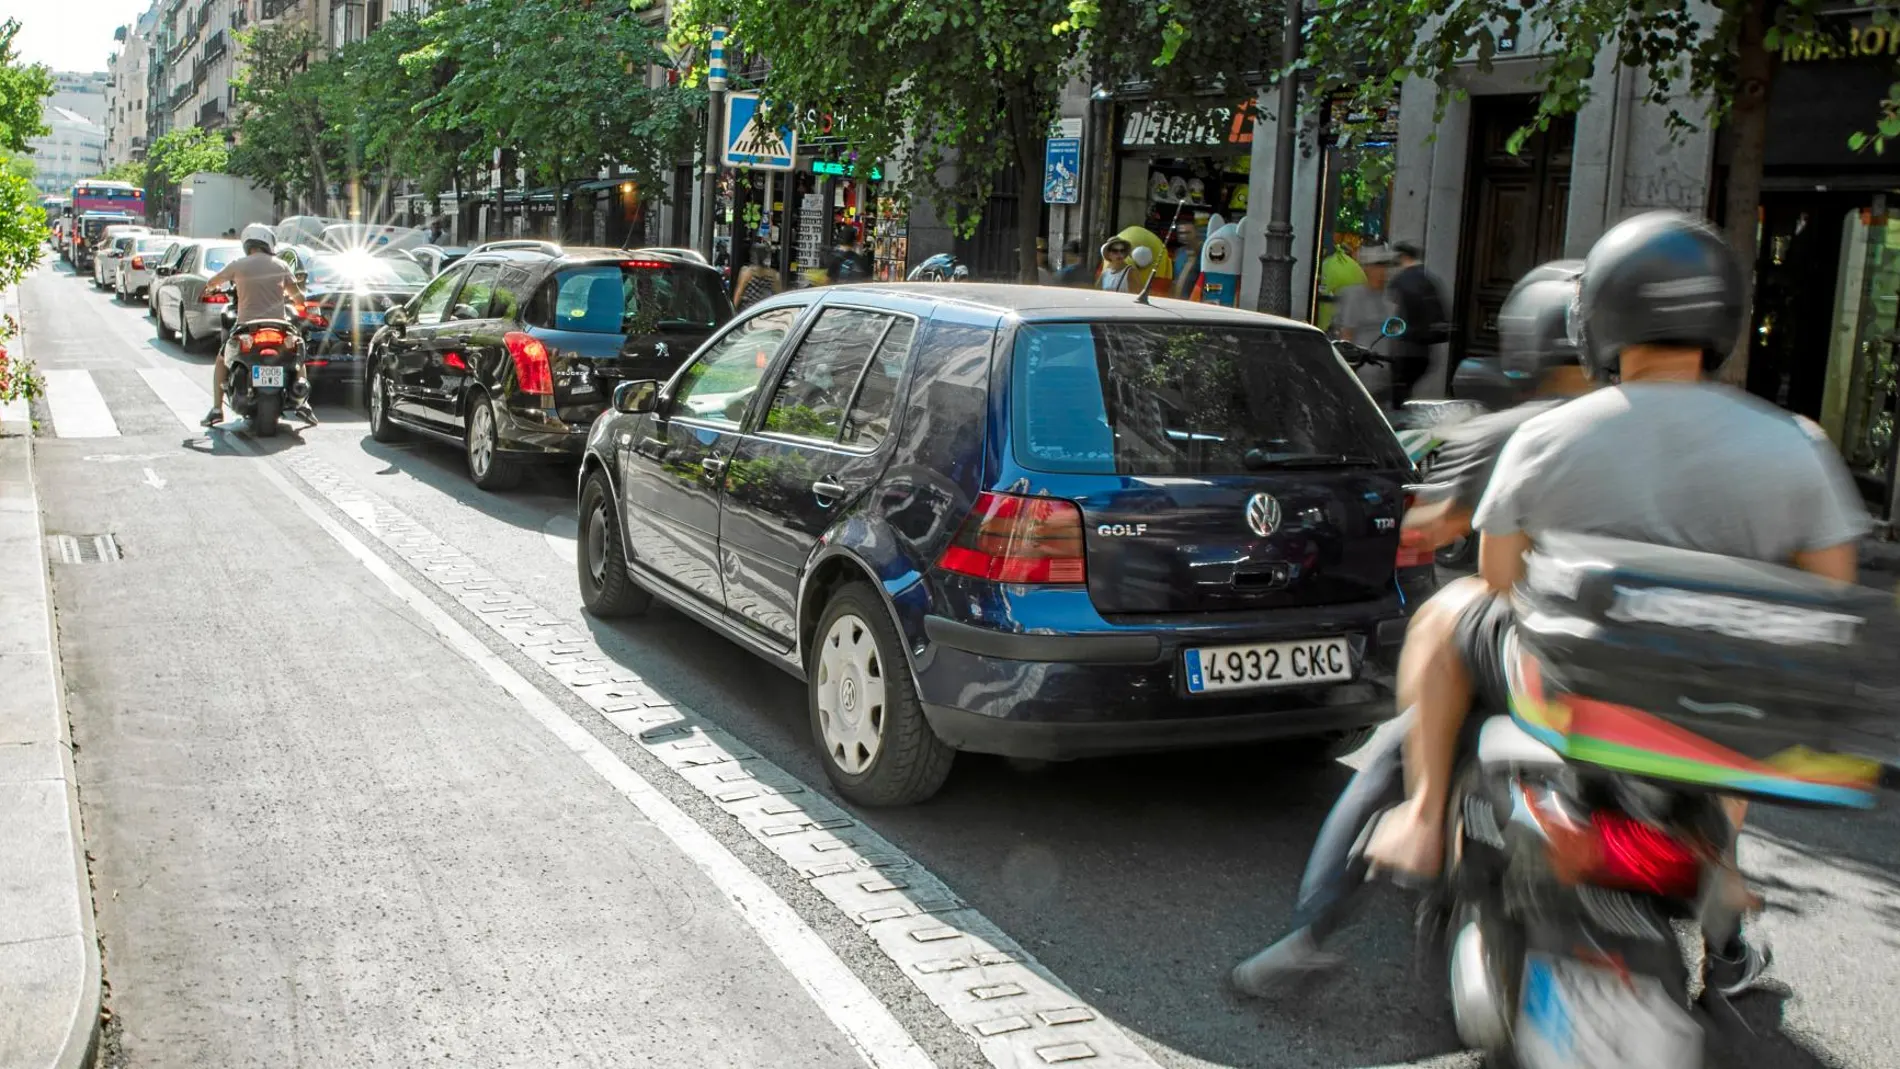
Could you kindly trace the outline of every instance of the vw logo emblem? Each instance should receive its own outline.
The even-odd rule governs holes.
[[[1257,493],[1250,498],[1246,506],[1245,517],[1248,526],[1253,532],[1262,537],[1270,536],[1280,525],[1282,516],[1280,503],[1271,494]]]

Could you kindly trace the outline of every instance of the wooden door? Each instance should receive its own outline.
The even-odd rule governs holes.
[[[1498,352],[1497,312],[1517,280],[1535,266],[1559,257],[1563,251],[1575,123],[1570,116],[1552,120],[1550,130],[1532,135],[1515,155],[1508,151],[1509,139],[1535,113],[1534,95],[1473,98],[1471,158],[1466,197],[1464,239],[1454,315],[1456,321],[1454,361],[1467,356],[1495,356]]]

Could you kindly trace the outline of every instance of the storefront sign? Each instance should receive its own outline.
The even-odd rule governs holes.
[[[1130,110],[1124,122],[1121,144],[1127,148],[1154,148],[1161,147],[1206,148],[1249,146],[1253,140],[1255,115],[1254,103],[1250,100],[1239,106],[1223,106],[1196,112],[1183,112],[1156,105]]]
[[[1050,138],[1046,143],[1045,170],[1042,199],[1048,204],[1075,204],[1079,202],[1079,177],[1081,162],[1081,143],[1079,138]]]
[[[1862,57],[1900,57],[1900,26],[1879,26],[1870,21],[1848,27],[1845,41],[1837,35],[1818,34],[1804,38],[1784,40],[1779,50],[1784,61],[1792,62],[1832,61]]]
[[[824,160],[812,160],[811,169],[813,174],[841,177],[861,177],[869,181],[882,181],[881,170],[873,166],[864,175],[853,175],[853,164],[848,162]]]

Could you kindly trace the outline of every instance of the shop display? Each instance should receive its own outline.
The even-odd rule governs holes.
[[[1226,223],[1219,214],[1209,216],[1207,225],[1210,229],[1202,247],[1200,279],[1190,299],[1205,303],[1234,307],[1238,305],[1238,295],[1242,266],[1244,262],[1244,241],[1245,217],[1235,223]]]

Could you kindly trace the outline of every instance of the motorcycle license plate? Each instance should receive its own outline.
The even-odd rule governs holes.
[[[285,385],[285,369],[280,366],[253,366],[252,371],[252,383],[254,387],[281,388]]]
[[[1526,955],[1519,1020],[1515,1033],[1517,1061],[1526,1069],[1699,1069],[1702,1065],[1702,1032],[1685,1008],[1678,1004],[1656,978],[1618,972],[1535,952]]]

